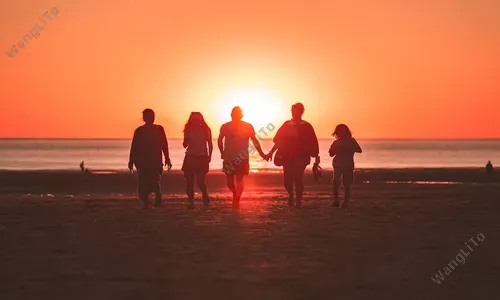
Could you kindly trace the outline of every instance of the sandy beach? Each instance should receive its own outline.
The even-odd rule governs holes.
[[[224,186],[224,178],[220,172],[210,172],[208,180],[213,203],[208,207],[203,207],[198,197],[195,210],[186,210],[182,173],[173,172],[163,176],[164,206],[148,211],[139,211],[140,203],[135,198],[135,175],[128,173],[104,174],[87,174],[72,172],[0,172],[0,299],[368,299],[497,299],[500,274],[500,176],[486,177],[482,169],[401,169],[397,170],[362,170],[357,172],[351,208],[347,211],[330,207],[330,173],[326,172],[322,181],[316,183],[310,173],[306,175],[305,207],[300,210],[287,207],[280,173],[256,173],[249,176],[240,211],[232,211],[230,204],[230,195]],[[464,243],[480,233],[486,237],[468,256],[464,264],[459,264],[439,285],[430,279],[442,270],[466,247]]]

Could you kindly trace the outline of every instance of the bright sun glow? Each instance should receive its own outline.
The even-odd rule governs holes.
[[[242,109],[244,114],[243,120],[244,120],[252,124],[256,131],[272,122],[276,126],[280,126],[282,121],[286,118],[284,106],[282,101],[268,91],[263,89],[255,89],[241,89],[228,91],[221,99],[217,106],[219,118],[225,122],[230,120],[230,113],[232,108],[239,105]]]

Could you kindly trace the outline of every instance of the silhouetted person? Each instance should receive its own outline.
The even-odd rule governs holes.
[[[154,124],[155,118],[155,114],[153,110],[149,109],[145,109],[142,114],[145,124],[139,127],[135,130],[130,152],[130,158],[128,168],[132,171],[135,164],[138,175],[138,195],[143,204],[144,209],[149,209],[149,196],[153,191],[156,195],[155,202],[155,206],[160,206],[162,197],[160,183],[161,174],[163,170],[162,151],[165,158],[165,164],[169,169],[172,167],[169,156],[168,144],[165,132],[162,126]]]
[[[486,165],[485,170],[486,168],[486,172],[489,176],[490,175],[492,174],[494,169],[492,164],[491,161],[487,161],[489,162]]]
[[[209,197],[205,180],[206,175],[209,171],[209,164],[211,160],[213,150],[212,135],[211,130],[205,121],[203,115],[198,112],[192,112],[184,128],[184,134],[183,147],[186,148],[186,152],[182,168],[186,181],[186,190],[188,198],[188,208],[194,208],[194,187],[195,177],[196,177],[198,186],[201,191],[204,205],[209,205]]]
[[[332,135],[337,139],[331,144],[329,151],[330,156],[334,158],[332,162],[334,171],[333,174],[333,193],[334,197],[333,206],[338,207],[339,205],[339,190],[340,182],[342,181],[344,188],[344,200],[342,204],[342,208],[347,208],[350,199],[351,191],[351,186],[354,180],[354,154],[363,152],[357,142],[352,136],[350,129],[344,124],[338,124]]]
[[[80,164],[80,168],[81,172],[84,172],[85,171],[84,162],[83,160]]]
[[[314,129],[311,124],[303,120],[302,117],[305,110],[302,103],[296,103],[291,107],[292,119],[287,121],[279,128],[273,141],[275,144],[267,157],[271,157],[274,152],[278,150],[274,159],[276,165],[283,165],[284,184],[289,196],[288,205],[294,206],[294,184],[295,186],[296,206],[301,208],[303,191],[303,179],[305,170],[311,161],[311,157],[315,157],[315,165],[319,165],[320,161],[318,140],[315,133]]]
[[[221,126],[218,141],[218,146],[221,153],[221,157],[223,161],[223,170],[226,174],[227,184],[228,188],[233,192],[233,208],[239,208],[240,199],[244,189],[243,177],[249,174],[249,139],[252,140],[254,146],[262,158],[269,160],[263,152],[259,143],[255,135],[254,129],[252,125],[246,122],[242,121],[243,113],[240,107],[237,106],[232,109],[231,115],[232,121],[226,123]]]

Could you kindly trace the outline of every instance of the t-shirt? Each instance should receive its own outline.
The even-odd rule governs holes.
[[[253,126],[247,122],[241,121],[231,121],[226,123],[221,126],[219,138],[222,137],[224,138],[224,143],[223,160],[227,161],[231,161],[236,157],[244,154],[248,155],[249,139],[255,136],[255,132]]]
[[[166,148],[168,152],[168,144],[165,132],[163,126],[152,124],[146,124],[139,127],[135,130],[130,153],[130,161],[134,162],[137,168],[150,169],[162,168],[163,163],[162,158],[162,149]]]
[[[188,146],[186,150],[186,154],[191,155],[208,155],[207,143],[211,137],[211,133],[210,129],[199,127],[193,127],[185,132],[184,137],[184,142],[188,144]]]
[[[303,120],[297,122],[293,120],[287,121],[280,127],[273,140],[277,146],[280,154],[285,160],[290,159],[302,159],[308,163],[310,162],[310,157],[315,157],[319,155],[319,144],[314,130],[311,124]]]
[[[334,168],[343,168],[354,169],[354,156],[355,152],[360,152],[361,150],[360,146],[354,138],[347,138],[343,139],[338,139],[333,142],[329,150],[329,154],[334,157],[332,163]]]

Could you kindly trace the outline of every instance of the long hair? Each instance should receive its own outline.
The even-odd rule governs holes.
[[[340,124],[336,126],[335,130],[332,134],[336,139],[351,138],[352,138],[352,134],[348,126],[344,124]]]
[[[198,125],[203,129],[204,129],[208,136],[209,129],[210,130],[203,116],[200,112],[191,112],[191,113],[188,120],[185,125],[183,131],[185,135],[191,128],[198,126],[196,125]],[[199,116],[200,118],[200,122],[201,123],[197,124],[193,122],[193,117],[195,116]]]

